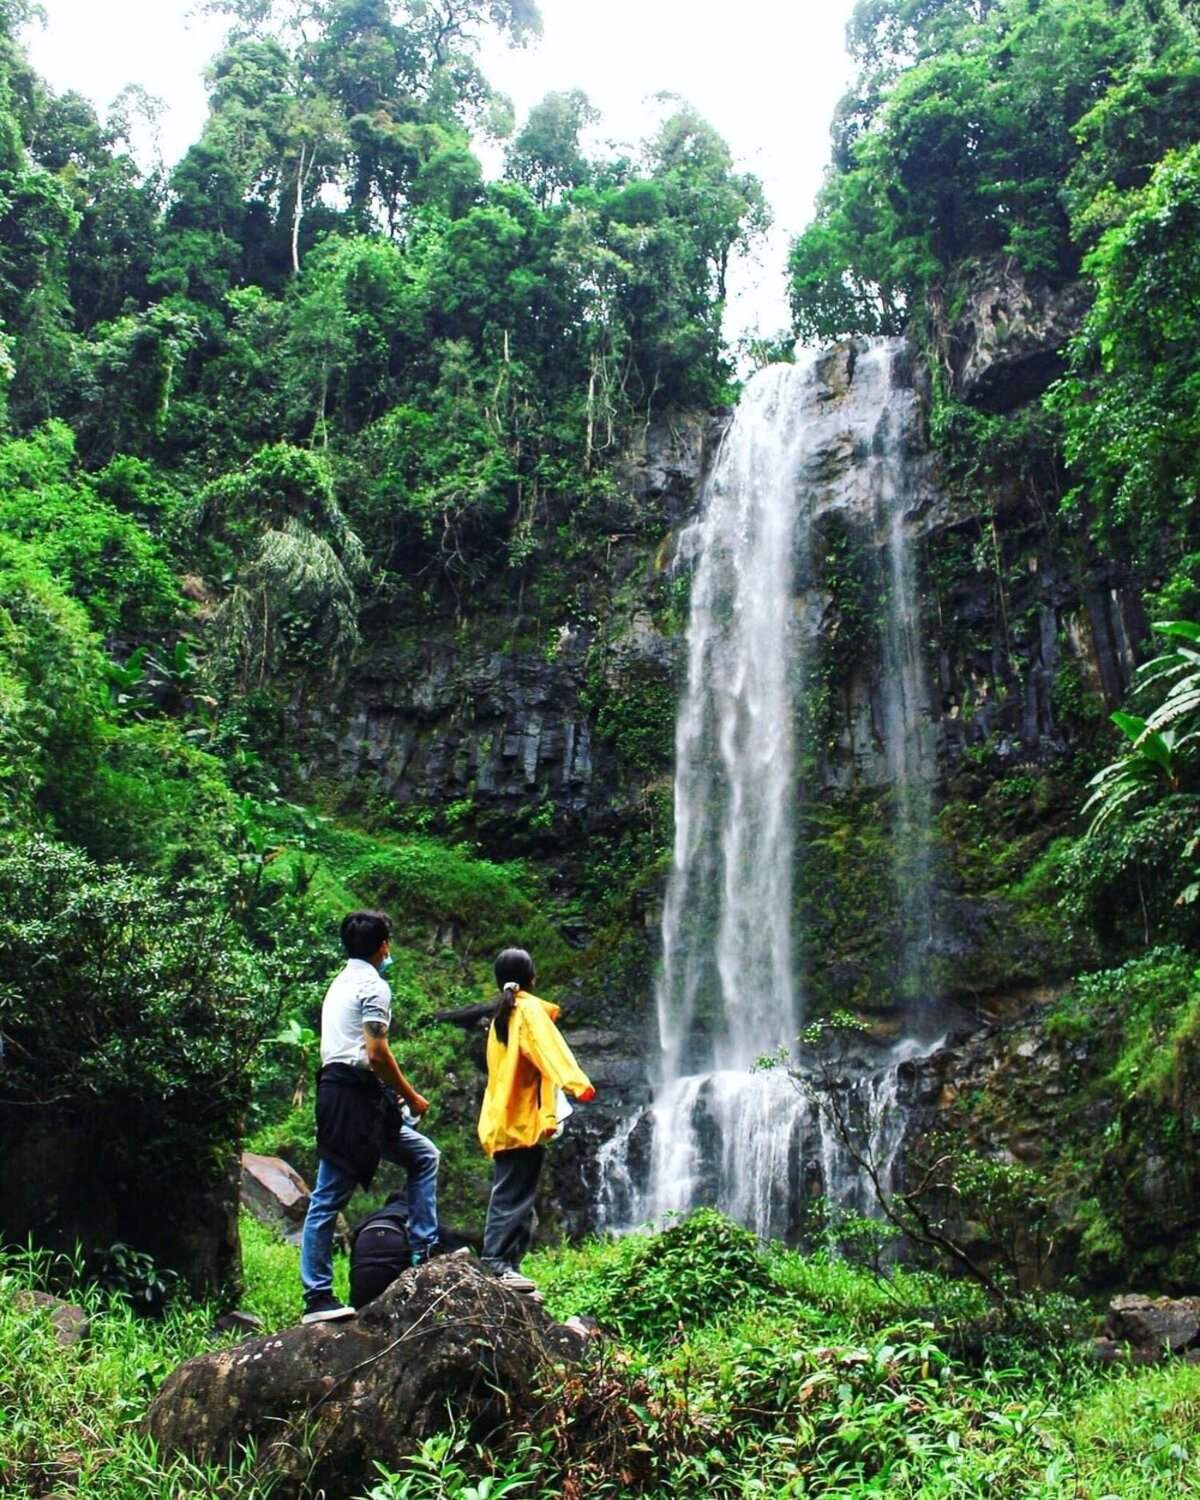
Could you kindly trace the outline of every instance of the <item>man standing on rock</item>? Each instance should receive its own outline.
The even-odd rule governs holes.
[[[316,1131],[319,1165],[303,1228],[301,1270],[305,1307],[301,1321],[306,1324],[355,1316],[354,1310],[341,1303],[332,1292],[332,1246],[337,1217],[358,1184],[368,1188],[382,1156],[406,1168],[412,1264],[422,1264],[433,1251],[438,1238],[436,1193],[439,1153],[433,1142],[402,1120],[397,1095],[415,1118],[427,1111],[429,1102],[415,1090],[398,1067],[387,1040],[391,1017],[391,989],[381,975],[390,965],[390,918],[380,910],[351,912],[341,923],[341,938],[348,960],[329,987],[322,1006],[321,1059],[316,1101]]]

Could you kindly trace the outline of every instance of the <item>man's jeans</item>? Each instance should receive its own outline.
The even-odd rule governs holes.
[[[307,1299],[317,1293],[330,1293],[332,1289],[332,1246],[337,1216],[349,1201],[358,1182],[353,1174],[323,1158],[319,1162],[315,1187],[311,1195],[304,1223],[301,1248],[300,1278]]]
[[[437,1182],[440,1154],[436,1146],[426,1135],[404,1124],[384,1153],[384,1158],[403,1166],[407,1175],[407,1203],[409,1215],[409,1241],[414,1254],[426,1255],[438,1243]]]
[[[319,1162],[316,1183],[311,1196],[303,1228],[300,1274],[306,1296],[332,1290],[332,1248],[337,1216],[347,1204],[357,1184],[354,1175],[323,1158]],[[427,1254],[438,1241],[436,1189],[440,1152],[430,1139],[408,1126],[402,1126],[385,1157],[406,1169],[410,1244],[414,1253]]]

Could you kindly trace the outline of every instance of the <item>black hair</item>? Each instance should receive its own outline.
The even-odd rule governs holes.
[[[515,1003],[518,989],[527,987],[533,983],[535,974],[532,958],[527,951],[519,948],[506,948],[495,959],[494,971],[497,984],[501,991],[501,997],[496,1010],[493,1023],[499,1040],[506,1045],[508,1041],[508,1025]]]
[[[350,913],[342,920],[340,931],[341,940],[348,958],[368,960],[376,953],[382,944],[391,938],[391,920],[385,912],[377,910],[359,910]]]

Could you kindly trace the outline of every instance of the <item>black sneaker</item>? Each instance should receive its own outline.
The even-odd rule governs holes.
[[[305,1310],[300,1321],[304,1324],[309,1324],[353,1318],[356,1314],[354,1309],[345,1305],[331,1293],[315,1293],[305,1298]]]

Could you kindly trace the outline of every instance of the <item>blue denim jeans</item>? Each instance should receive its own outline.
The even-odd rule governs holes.
[[[300,1276],[305,1295],[332,1291],[332,1247],[337,1217],[349,1201],[358,1183],[353,1174],[322,1158],[319,1162],[316,1183],[311,1195],[304,1223],[301,1247]]]
[[[332,1248],[337,1216],[348,1203],[358,1183],[353,1175],[323,1158],[319,1161],[317,1176],[304,1223],[301,1250],[300,1277],[305,1294],[332,1291]],[[406,1169],[410,1243],[413,1253],[428,1253],[438,1242],[437,1185],[440,1151],[430,1139],[411,1127],[402,1126],[385,1157]]]
[[[407,1175],[407,1203],[409,1215],[409,1238],[412,1252],[426,1255],[438,1242],[437,1181],[440,1153],[436,1145],[426,1136],[405,1124],[399,1131],[398,1145],[394,1140],[391,1148],[385,1151],[385,1158],[404,1167]]]

